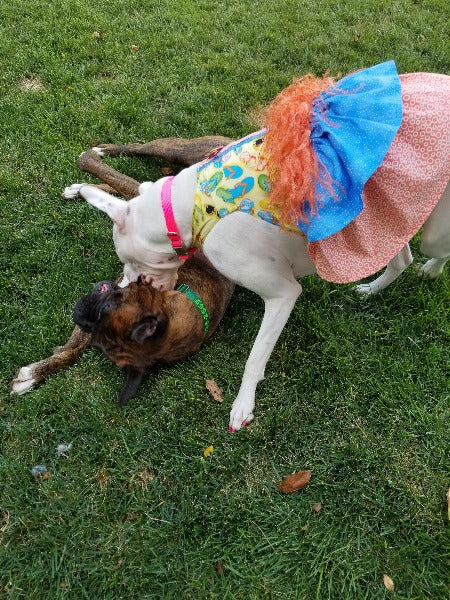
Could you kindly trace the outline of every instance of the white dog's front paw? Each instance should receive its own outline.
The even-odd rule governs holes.
[[[433,279],[439,276],[443,271],[446,263],[446,259],[436,259],[432,258],[425,263],[418,271],[418,275],[424,278]]]
[[[80,195],[80,189],[87,184],[81,183],[75,183],[65,188],[62,194],[64,198],[69,199],[75,199],[79,197]]]
[[[360,284],[356,285],[353,289],[362,297],[369,297],[375,294],[375,293],[370,283],[366,283],[368,284]]]
[[[243,399],[238,397],[234,402],[231,411],[230,416],[230,420],[228,430],[231,432],[235,432],[249,424],[254,418],[253,412],[254,406],[254,399]]]
[[[22,367],[17,374],[16,378],[12,381],[11,386],[11,395],[19,395],[23,394],[32,389],[36,381],[33,376],[31,365]]]

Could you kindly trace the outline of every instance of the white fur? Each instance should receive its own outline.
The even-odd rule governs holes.
[[[240,389],[231,409],[230,427],[235,430],[253,419],[257,383],[263,378],[267,361],[301,291],[301,287],[296,279],[314,273],[316,268],[308,256],[305,238],[287,233],[262,220],[238,211],[217,222],[205,241],[202,249],[214,266],[223,274],[240,285],[260,295],[266,306],[261,326],[246,364]],[[124,264],[125,284],[140,274],[147,276],[158,289],[171,289],[175,284],[177,270],[180,264],[169,242],[160,202],[161,181],[141,186],[141,195],[127,203],[116,199],[97,188],[78,184],[66,188],[64,195],[70,199],[79,194],[94,206],[107,213],[114,221],[113,237],[117,253]],[[440,273],[450,256],[450,189],[449,185],[424,226],[422,248],[431,258],[422,269],[423,276],[434,277]],[[172,192],[175,218],[185,245],[189,247],[192,241],[192,215],[196,182],[196,165],[184,170],[175,178]],[[376,294],[393,282],[412,261],[408,243],[389,263],[384,273],[371,283],[357,286],[357,291],[364,295]]]
[[[30,366],[25,366],[20,369],[16,377],[12,383],[11,394],[21,395],[32,389],[36,381],[33,375],[33,364],[28,365]]]

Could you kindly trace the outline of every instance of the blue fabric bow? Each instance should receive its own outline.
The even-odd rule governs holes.
[[[298,221],[298,225],[309,241],[318,241],[338,232],[356,218],[363,208],[362,193],[364,185],[382,162],[402,122],[402,102],[400,81],[394,61],[390,61],[353,73],[338,81],[333,88],[322,93],[313,103],[313,115],[311,123],[311,142],[318,157],[328,171],[333,181],[334,196],[319,183],[316,187],[318,214],[309,215],[309,222]],[[326,111],[320,110],[325,106]]]

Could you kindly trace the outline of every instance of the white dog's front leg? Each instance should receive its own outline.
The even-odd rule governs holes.
[[[297,284],[292,284],[290,293],[281,298],[272,298],[265,301],[265,312],[261,326],[246,364],[242,381],[239,392],[232,406],[229,427],[230,431],[237,431],[252,420],[255,401],[256,386],[264,377],[265,367],[275,345],[301,291],[301,286]]]
[[[261,326],[246,364],[241,387],[232,407],[229,424],[230,430],[237,430],[253,419],[256,385],[264,376],[265,366],[298,297],[302,289],[295,277],[314,273],[314,266],[308,258],[305,238],[285,233],[278,228],[250,215],[237,211],[218,222],[209,234],[203,246],[205,254],[219,272],[243,287],[256,293],[262,298],[265,304],[265,311]]]

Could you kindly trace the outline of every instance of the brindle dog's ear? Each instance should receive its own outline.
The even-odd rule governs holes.
[[[166,323],[165,315],[149,315],[143,319],[143,320],[136,324],[134,326],[131,333],[131,339],[136,342],[142,344],[148,339],[156,334],[161,332]]]
[[[120,394],[119,401],[120,406],[122,407],[128,403],[128,401],[134,397],[138,391],[147,373],[131,368],[133,367],[126,367],[126,380],[124,385]]]

